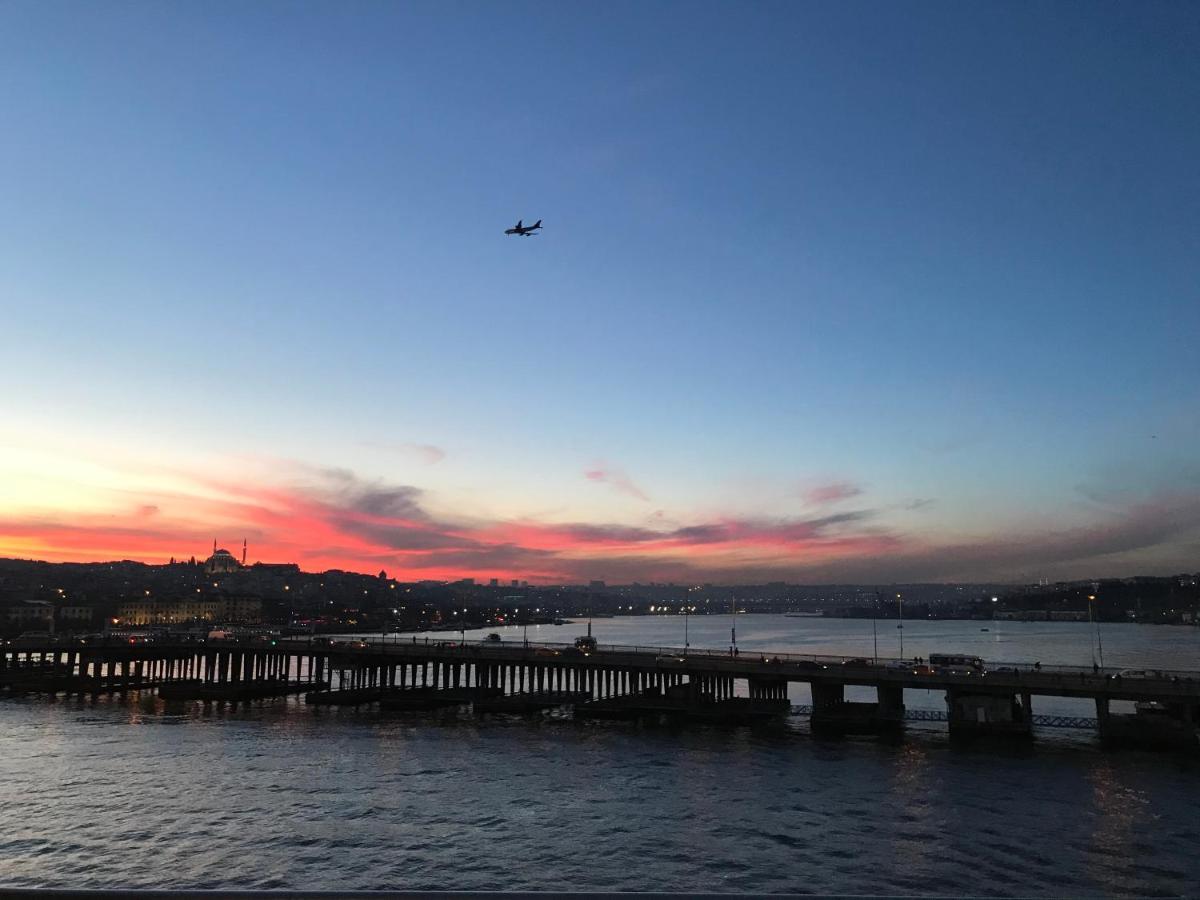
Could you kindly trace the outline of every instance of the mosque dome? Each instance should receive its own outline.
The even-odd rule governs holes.
[[[232,572],[241,568],[240,564],[234,555],[225,549],[217,549],[208,559],[205,564],[205,571],[211,574]]]

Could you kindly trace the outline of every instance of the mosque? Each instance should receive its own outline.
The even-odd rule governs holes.
[[[245,566],[247,547],[246,540],[243,541],[242,558],[240,562],[233,554],[224,549],[218,549],[216,540],[214,538],[213,553],[204,563],[205,572],[210,575],[237,572]]]

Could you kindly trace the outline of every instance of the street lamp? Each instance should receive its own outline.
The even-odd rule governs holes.
[[[737,611],[736,596],[732,598],[731,622],[731,641],[730,656],[737,656],[736,623],[736,617]]]
[[[1097,597],[1093,594],[1088,596],[1088,603],[1089,623],[1094,623],[1096,643],[1099,653],[1099,668],[1104,669],[1102,642],[1098,617],[1093,618],[1093,604]],[[1093,658],[1094,667],[1096,663],[1096,658],[1094,653]]]
[[[878,660],[877,623],[877,618],[879,607],[881,600],[880,592],[876,591],[875,601],[872,605],[872,620],[873,642],[873,663],[877,664]]]

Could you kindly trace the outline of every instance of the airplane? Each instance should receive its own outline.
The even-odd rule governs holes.
[[[536,236],[536,230],[542,227],[540,218],[536,223],[530,226],[523,226],[522,221],[518,220],[517,224],[513,227],[505,230],[505,235],[511,235],[515,234],[521,236]]]

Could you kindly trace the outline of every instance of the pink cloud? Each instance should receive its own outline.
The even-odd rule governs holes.
[[[445,449],[434,444],[408,442],[400,443],[368,442],[363,445],[397,453],[424,464],[429,465],[434,465],[444,460],[448,455]]]
[[[584,472],[584,477],[591,481],[609,484],[617,491],[647,502],[649,501],[648,495],[630,479],[628,475],[618,469],[607,467],[602,463]]]

